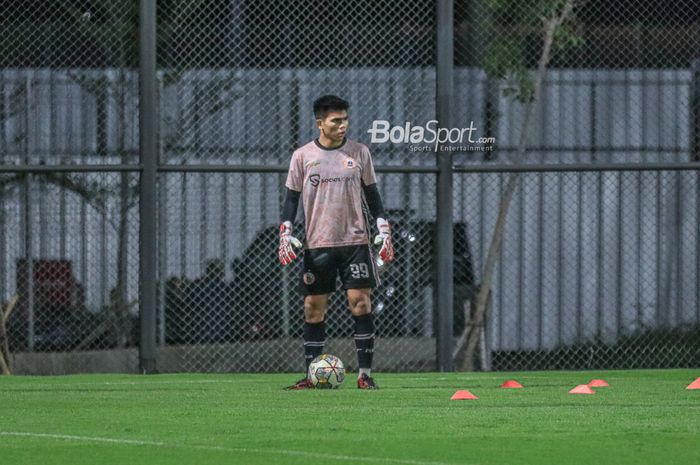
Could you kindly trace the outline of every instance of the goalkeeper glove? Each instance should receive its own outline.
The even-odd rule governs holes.
[[[394,257],[394,250],[391,235],[391,228],[387,220],[383,218],[377,218],[376,222],[379,233],[375,237],[374,242],[375,246],[381,244],[379,255],[381,259],[384,263],[388,263],[392,261]]]
[[[278,252],[278,256],[279,260],[282,265],[287,265],[297,258],[294,248],[302,248],[302,243],[296,238],[292,234],[293,227],[290,221],[286,221],[280,225],[280,238]]]

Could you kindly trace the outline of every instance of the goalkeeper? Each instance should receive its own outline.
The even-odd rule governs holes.
[[[336,277],[340,277],[354,323],[354,335],[359,367],[357,386],[361,389],[377,389],[371,373],[374,345],[374,326],[370,294],[379,281],[376,264],[371,247],[368,211],[375,218],[378,231],[374,244],[381,244],[379,255],[384,262],[390,262],[394,256],[390,226],[384,213],[369,149],[364,145],[346,138],[349,102],[328,94],[317,99],[312,106],[320,137],[294,151],[292,156],[286,182],[287,191],[282,211],[278,256],[281,263],[287,265],[297,258],[295,250],[302,245],[293,235],[292,225],[301,199],[305,216],[306,247],[303,251],[302,290],[304,297],[304,353],[307,369],[307,376],[286,389],[307,389],[313,387],[308,379],[308,366],[312,359],[322,354],[325,341],[325,316],[330,294],[336,290]]]

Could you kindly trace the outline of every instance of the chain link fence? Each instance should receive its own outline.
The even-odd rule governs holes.
[[[446,48],[438,42],[437,1],[287,2],[271,5],[245,0],[157,0],[158,193],[157,222],[157,366],[160,371],[297,371],[303,366],[301,335],[303,317],[298,264],[283,269],[276,260],[278,226],[286,168],[293,150],[317,136],[311,108],[313,100],[326,92],[351,101],[349,137],[368,144],[379,169],[379,189],[394,226],[397,261],[383,272],[381,286],[372,294],[377,327],[377,370],[435,370],[439,318],[451,318],[456,359],[464,335],[475,325],[475,302],[510,168],[522,170],[508,214],[476,357],[482,370],[691,366],[700,363],[699,189],[697,164],[700,157],[700,21],[695,3],[689,0],[620,2],[579,1],[557,28],[540,94],[534,92],[550,20],[565,11],[567,0],[478,0],[454,1],[451,124],[462,137],[453,144],[454,306],[438,311],[435,297],[446,288],[437,284],[438,174],[431,129],[436,129],[437,58]],[[139,1],[33,0],[0,4],[0,151],[2,155],[0,248],[6,257],[0,271],[0,295],[8,307],[18,297],[6,327],[12,364],[18,372],[137,371],[139,305]],[[338,354],[351,369],[356,367],[351,321],[343,293],[335,293],[328,312],[328,350]]]
[[[83,371],[132,371],[137,358],[138,324],[138,249],[139,207],[138,174],[128,172],[138,161],[138,46],[134,39],[138,28],[136,3],[128,1],[104,2],[82,1],[3,2],[0,6],[0,150],[3,168],[0,244],[4,259],[0,271],[0,294],[8,317],[5,326],[6,350],[12,354],[9,361],[19,372],[40,373]],[[101,165],[116,166],[113,171]]]
[[[485,333],[489,349],[482,363],[493,370],[532,369],[630,368],[694,365],[698,359],[699,288],[698,231],[700,193],[697,171],[603,171],[599,172],[522,173],[518,190],[506,225]],[[491,236],[505,180],[502,174],[462,174],[456,182],[463,221],[470,226],[476,270],[481,269]]]

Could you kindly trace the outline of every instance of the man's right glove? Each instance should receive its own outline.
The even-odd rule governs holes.
[[[388,263],[392,261],[394,257],[394,251],[391,234],[391,228],[387,220],[382,218],[377,218],[376,222],[379,233],[375,237],[374,242],[375,246],[381,244],[379,255],[381,259],[384,263]]]
[[[278,252],[278,256],[279,260],[282,265],[287,265],[297,258],[294,247],[301,248],[302,244],[298,239],[292,236],[293,227],[291,221],[285,221],[280,226],[280,238]]]

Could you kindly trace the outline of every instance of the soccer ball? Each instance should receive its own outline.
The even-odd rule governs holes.
[[[314,387],[322,389],[334,389],[340,387],[344,380],[345,376],[345,369],[341,360],[336,356],[327,354],[323,354],[315,358],[309,365],[309,377]]]

